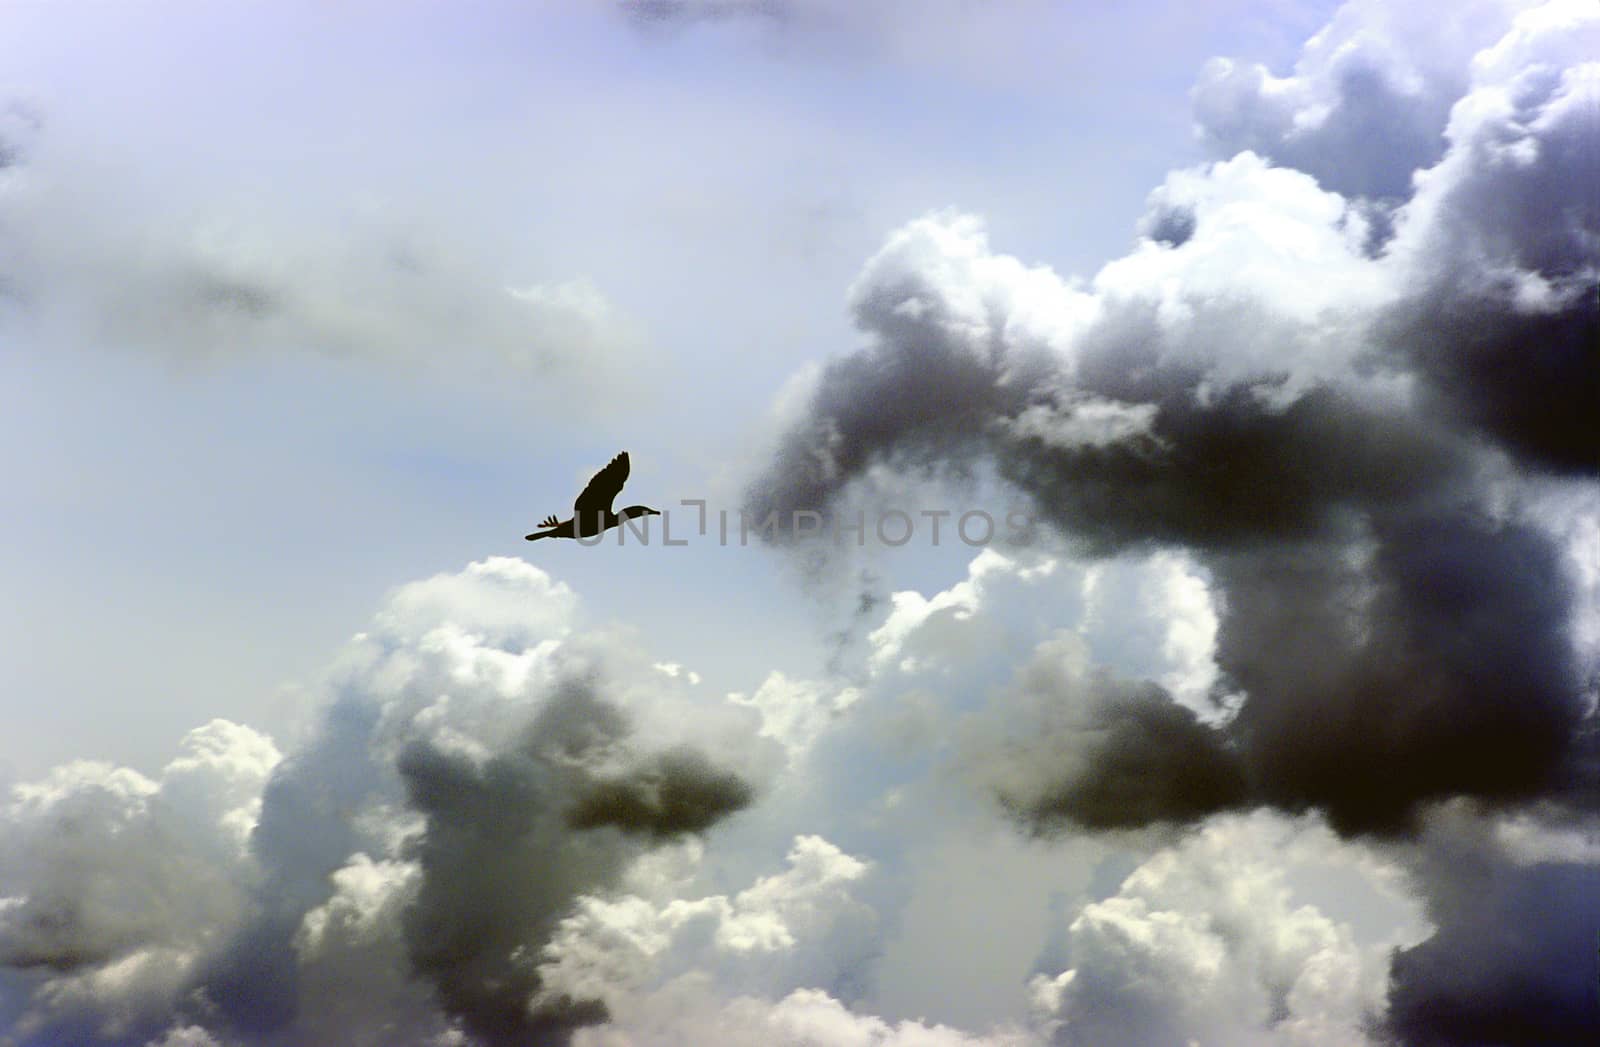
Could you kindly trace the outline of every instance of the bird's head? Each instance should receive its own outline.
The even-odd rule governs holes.
[[[661,515],[660,511],[643,505],[634,505],[624,508],[618,515],[624,519],[628,519],[643,516]]]

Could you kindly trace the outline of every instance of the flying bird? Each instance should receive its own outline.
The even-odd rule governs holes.
[[[612,504],[626,482],[630,469],[628,452],[622,452],[596,473],[576,499],[572,518],[562,521],[552,514],[538,525],[543,529],[524,536],[529,541],[545,538],[589,538],[618,526],[624,520],[640,516],[661,515],[658,510],[642,505],[627,506],[619,513],[613,512]]]

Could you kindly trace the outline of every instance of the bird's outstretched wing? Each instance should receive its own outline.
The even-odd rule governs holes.
[[[575,518],[582,519],[588,514],[610,511],[615,498],[625,484],[630,468],[628,452],[622,452],[615,457],[603,468],[597,472],[577,498],[574,506]]]

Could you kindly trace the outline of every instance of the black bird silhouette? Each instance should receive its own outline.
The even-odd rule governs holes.
[[[545,538],[590,538],[617,526],[624,520],[640,516],[661,515],[659,511],[643,505],[626,506],[620,514],[612,511],[612,503],[626,482],[630,469],[628,452],[622,452],[596,473],[576,499],[572,518],[562,521],[552,514],[539,523],[542,530],[524,536],[529,541]]]

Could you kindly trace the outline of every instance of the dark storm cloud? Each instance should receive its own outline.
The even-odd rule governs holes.
[[[1430,920],[1440,928],[1430,939],[1393,955],[1389,988],[1389,1024],[1401,1043],[1422,1047],[1465,1047],[1490,1043],[1591,1044],[1600,1039],[1600,963],[1596,955],[1596,933],[1600,926],[1600,865],[1570,860],[1518,860],[1482,838],[1430,839],[1418,872]]]
[[[1149,390],[1161,400],[1149,433],[1160,449],[1132,442],[1100,447],[1057,448],[1035,438],[1007,440],[996,449],[1002,474],[1032,494],[1042,516],[1105,553],[1146,543],[1176,543],[1199,549],[1230,549],[1328,534],[1349,514],[1425,499],[1464,467],[1460,455],[1416,419],[1365,404],[1337,390],[1318,388],[1281,411],[1264,404],[1253,389],[1236,389],[1202,406],[1183,393]],[[1136,402],[1144,402],[1135,382],[1105,382]]]
[[[1302,541],[1210,554],[1206,560],[1226,601],[1215,652],[1224,691],[1240,690],[1249,697],[1226,725],[1208,727],[1156,685],[1099,677],[1061,681],[1024,670],[1021,683],[1048,708],[1089,710],[1026,741],[1021,753],[999,750],[994,759],[1012,761],[997,794],[1010,812],[1036,833],[1075,826],[1093,829],[1188,821],[1233,807],[1268,803],[1293,812],[1318,808],[1340,832],[1390,835],[1413,830],[1413,815],[1427,802],[1464,794],[1503,804],[1547,795],[1578,803],[1594,768],[1584,729],[1585,684],[1565,633],[1573,593],[1549,538],[1529,528],[1456,516],[1385,521],[1367,560],[1352,562],[1350,546]]]
[[[376,704],[346,695],[327,709],[315,740],[279,764],[263,791],[260,816],[251,838],[251,849],[264,875],[256,892],[254,917],[237,931],[200,980],[200,993],[216,1007],[218,1018],[245,1035],[261,1035],[288,1025],[296,1014],[298,963],[292,941],[305,913],[328,897],[329,877],[362,843],[350,815],[383,792],[386,783],[382,769],[373,759],[369,745],[381,711]]]
[[[750,785],[737,775],[718,770],[703,756],[691,750],[668,752],[623,776],[598,780],[584,789],[567,813],[568,824],[577,830],[611,826],[628,833],[663,839],[706,829],[728,815],[749,805],[754,795]]]
[[[351,815],[395,799],[424,817],[423,830],[406,847],[421,871],[415,895],[400,913],[400,932],[410,971],[430,986],[442,1010],[486,1044],[565,1043],[577,1027],[606,1020],[603,1003],[540,993],[541,950],[579,895],[613,886],[630,861],[655,842],[706,829],[753,797],[750,785],[691,748],[634,755],[631,718],[587,675],[555,684],[513,744],[487,757],[471,757],[423,737],[410,740],[388,761],[377,736],[383,707],[350,694],[331,706],[318,739],[283,762],[265,789],[252,848],[265,876],[256,898],[257,916],[242,926],[204,973],[197,996],[210,1007],[189,1015],[252,1040],[288,1034],[300,1016],[304,958],[297,940],[307,913],[329,900],[330,878],[354,853],[373,846]]]
[[[787,436],[772,467],[751,491],[752,512],[826,506],[873,461],[934,474],[951,458],[992,457],[1001,475],[1032,495],[1039,516],[1094,553],[1157,545],[1187,546],[1211,569],[1223,600],[1217,662],[1247,697],[1226,744],[1238,748],[1256,800],[1295,809],[1319,806],[1346,832],[1401,829],[1418,802],[1459,793],[1502,799],[1534,795],[1571,754],[1568,741],[1580,723],[1584,685],[1567,638],[1572,596],[1553,540],[1533,528],[1487,520],[1476,506],[1475,453],[1448,422],[1332,384],[1312,388],[1286,407],[1272,405],[1252,386],[1196,397],[1200,375],[1161,365],[1151,348],[1161,336],[1153,316],[1130,311],[1081,340],[1074,383],[1102,401],[1154,407],[1139,439],[1066,445],[1017,423],[1024,410],[1059,412],[1061,378],[1010,370],[971,353],[933,322],[912,323],[882,296],[868,297],[858,313],[876,337],[872,346],[824,371],[810,417]],[[1142,800],[1115,817],[1085,799],[1020,807],[1033,822],[1053,814],[1091,825],[1139,820]],[[1115,764],[1177,768],[1160,732],[1123,736]],[[1238,800],[1236,790],[1196,790],[1187,818]],[[1120,796],[1117,784],[1081,779],[1071,787],[1074,796]],[[1542,416],[1551,427],[1582,414],[1567,394]],[[1125,726],[1141,723],[1156,707],[1146,698],[1124,710]],[[1564,351],[1558,342],[1538,344],[1545,361]],[[1176,782],[1150,788],[1175,797],[1188,788]],[[1147,758],[1132,753],[1141,740],[1153,744]],[[1155,802],[1152,817],[1173,816]]]
[[[867,345],[821,370],[807,411],[782,435],[769,466],[748,488],[748,512],[833,508],[874,465],[930,477],[990,460],[1079,551],[1102,555],[1136,548],[1185,547],[1210,571],[1219,605],[1219,690],[1244,696],[1229,727],[1184,729],[1196,752],[1234,753],[1251,802],[1322,811],[1345,833],[1406,831],[1420,805],[1459,794],[1505,803],[1573,789],[1589,771],[1582,740],[1589,685],[1571,639],[1575,597],[1555,538],[1494,508],[1510,483],[1543,473],[1592,477],[1600,464],[1600,349],[1594,279],[1600,271],[1600,208],[1582,159],[1600,146],[1600,119],[1582,77],[1556,64],[1567,27],[1530,23],[1498,63],[1526,62],[1526,74],[1484,64],[1482,98],[1436,120],[1440,140],[1382,258],[1356,242],[1302,280],[1388,282],[1388,294],[1308,312],[1302,282],[1216,287],[1219,270],[1255,261],[1250,251],[1316,232],[1301,222],[1312,201],[1287,178],[1238,180],[1241,165],[1207,172],[1224,199],[1255,192],[1262,203],[1211,225],[1177,194],[1157,193],[1145,230],[1164,254],[1135,256],[1102,285],[1084,291],[997,254],[949,218],[923,219],[892,239],[852,289],[852,308]],[[1118,795],[1119,766],[1183,774],[1168,731],[1145,730],[1160,704],[1141,692],[1106,719],[1118,756],[1076,767],[1056,804],[1047,768],[1015,807],[1034,825],[1053,817],[1093,826],[1113,817],[1081,797]],[[1334,63],[1335,96],[1347,107],[1380,88],[1362,66]],[[1122,819],[1171,818],[1164,804],[1133,796]],[[1208,261],[1204,269],[1155,268],[1186,253]],[[1501,450],[1529,469],[1509,478],[1494,465]],[[1176,297],[1171,272],[1197,277],[1196,290]],[[1335,217],[1338,229],[1366,218],[1363,203]],[[1239,800],[1232,788],[1210,790],[1219,809]],[[1156,273],[1142,289],[1125,274]],[[1273,246],[1266,267],[1286,264]]]
[[[1599,283],[1574,295],[1570,303],[1551,311],[1523,312],[1496,305],[1491,299],[1446,297],[1415,303],[1395,312],[1396,340],[1411,356],[1443,415],[1482,432],[1532,466],[1559,474],[1600,475],[1600,362],[1600,287]]]
[[[578,1025],[604,1020],[607,1011],[598,1001],[560,1000],[549,1006],[532,1003],[541,983],[536,970],[539,945],[548,940],[556,923],[582,890],[608,886],[620,870],[623,854],[615,843],[597,845],[568,835],[557,811],[563,786],[549,768],[523,754],[497,755],[480,768],[469,759],[418,742],[402,753],[398,766],[413,806],[428,817],[427,829],[413,850],[424,877],[415,902],[405,913],[404,931],[412,966],[435,987],[445,1011],[462,1019],[467,1029],[490,1044],[559,1043]]]
[[[1180,705],[1155,684],[1118,680],[1102,674],[1082,688],[1062,688],[1056,693],[1036,693],[1033,699],[1055,705],[1088,705],[1084,718],[1066,729],[1048,731],[1026,741],[1020,755],[1038,765],[1038,775],[1021,775],[1014,784],[998,788],[1000,801],[1011,814],[1040,835],[1071,825],[1093,829],[1136,827],[1158,822],[1184,823],[1245,803],[1249,795],[1241,764],[1222,733],[1202,725],[1193,711]]]
[[[877,461],[888,461],[906,470],[962,470],[967,459],[980,451],[996,419],[1018,415],[1053,372],[1042,346],[1030,352],[1008,354],[998,330],[988,334],[984,345],[968,346],[949,333],[962,322],[931,277],[912,268],[891,271],[860,289],[852,308],[856,325],[872,338],[867,349],[829,361],[818,379],[807,415],[781,438],[772,463],[749,488],[744,509],[757,521],[776,511],[782,519],[795,510],[825,510],[845,485]]]
[[[1585,77],[1541,67],[1519,80],[1505,110],[1454,131],[1463,142],[1435,177],[1439,184],[1426,203],[1435,211],[1428,229],[1406,234],[1431,262],[1431,280],[1397,305],[1384,319],[1388,344],[1425,378],[1443,413],[1479,430],[1534,467],[1567,474],[1600,475],[1600,307],[1600,192],[1593,177],[1600,134],[1600,96]],[[1484,258],[1494,266],[1478,272]]]
[[[1418,804],[1459,794],[1504,801],[1532,798],[1558,786],[1580,758],[1585,686],[1566,631],[1573,593],[1550,538],[1530,528],[1461,515],[1380,519],[1373,529],[1371,560],[1353,565],[1340,547],[1235,554],[1210,561],[1229,606],[1218,635],[1217,662],[1225,677],[1249,696],[1227,730],[1242,751],[1258,796],[1287,809],[1321,808],[1341,832],[1405,831]]]
[[[433,984],[446,1011],[489,1044],[564,1043],[574,1028],[606,1020],[607,1012],[601,1001],[541,996],[541,950],[579,895],[613,886],[643,844],[706,829],[750,801],[754,790],[739,776],[716,768],[703,754],[685,749],[655,755],[615,776],[597,772],[594,764],[614,757],[633,729],[626,716],[585,680],[563,683],[516,746],[481,763],[422,741],[407,746],[396,764],[412,807],[427,817],[426,829],[412,848],[422,870],[421,889],[403,917],[405,938],[414,970]]]

